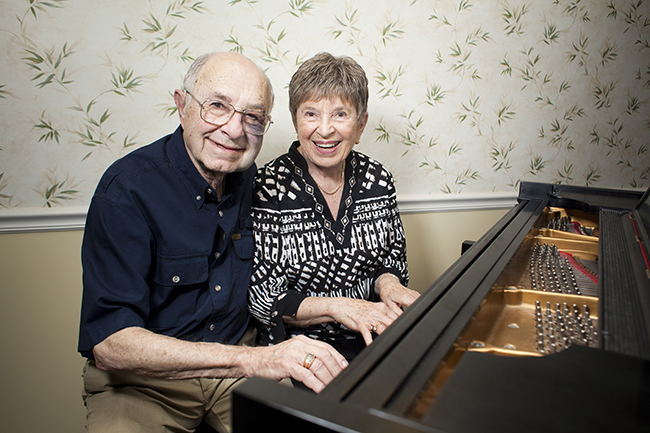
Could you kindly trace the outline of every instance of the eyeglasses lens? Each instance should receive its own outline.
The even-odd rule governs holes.
[[[244,131],[251,134],[260,136],[265,134],[270,126],[270,122],[264,114],[260,113],[250,112],[246,110],[242,111],[236,110],[232,105],[221,103],[213,103],[205,103],[202,107],[201,116],[206,122],[217,125],[224,125],[231,119],[235,112],[240,112],[242,115],[242,124]]]

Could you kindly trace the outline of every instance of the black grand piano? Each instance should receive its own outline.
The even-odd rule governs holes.
[[[267,431],[275,428],[287,431],[324,432],[650,432],[650,193],[525,182],[521,184],[517,205],[472,246],[463,245],[463,255],[383,334],[357,357],[348,368],[318,395],[254,377],[235,391],[233,405],[234,433]]]

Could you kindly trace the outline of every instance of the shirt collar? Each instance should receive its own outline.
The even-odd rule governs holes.
[[[192,198],[198,208],[201,208],[210,194],[213,194],[213,189],[209,183],[203,178],[194,165],[188,153],[184,143],[182,135],[183,131],[180,125],[167,143],[167,154],[171,164],[178,174]],[[244,181],[242,173],[237,172],[227,174],[224,179],[224,193],[221,201],[226,201],[230,196]],[[216,194],[213,199],[216,201]]]
[[[298,149],[300,145],[299,141],[294,141],[290,147],[288,153],[291,158],[298,167],[305,171],[307,170],[307,164],[305,159]]]

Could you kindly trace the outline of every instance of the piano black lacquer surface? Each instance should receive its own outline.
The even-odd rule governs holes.
[[[581,432],[585,431],[650,432],[650,276],[647,246],[650,229],[650,197],[639,192],[524,182],[521,186],[516,206],[458,259],[402,316],[318,395],[254,377],[235,391],[233,407],[234,433],[264,431],[274,427],[288,431],[323,432]]]

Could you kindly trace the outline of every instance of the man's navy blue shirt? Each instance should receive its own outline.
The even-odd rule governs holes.
[[[88,212],[82,248],[83,280],[84,285],[78,350],[83,356],[93,359],[92,348],[115,332],[128,327],[141,327],[157,333],[189,341],[202,341],[235,344],[241,337],[248,326],[247,293],[252,267],[254,244],[251,229],[250,206],[255,165],[243,172],[226,175],[223,198],[218,201],[211,188],[192,163],[183,142],[180,126],[175,132],[118,160],[106,171],[97,187]]]

